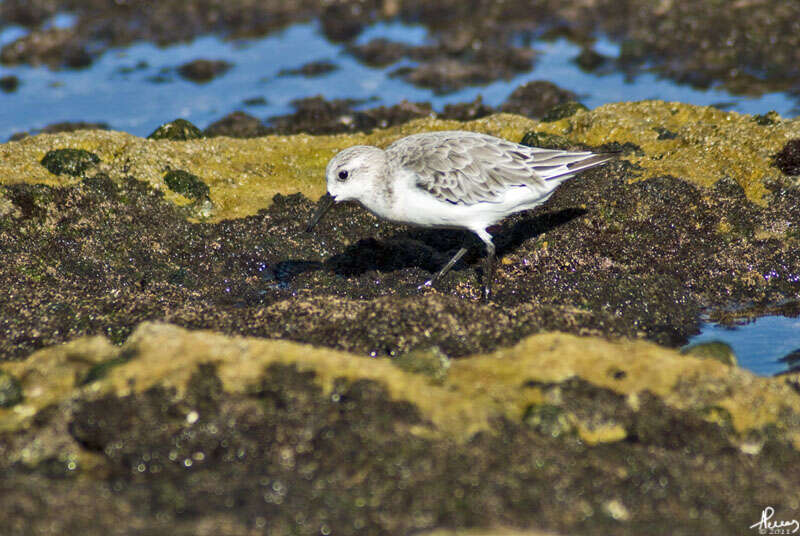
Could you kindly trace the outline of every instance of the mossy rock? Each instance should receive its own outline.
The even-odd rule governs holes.
[[[572,116],[579,111],[586,111],[589,109],[584,105],[575,101],[565,103],[556,105],[545,113],[541,120],[543,122],[552,122]]]
[[[55,175],[59,175],[63,174],[75,176],[82,176],[87,170],[100,162],[100,158],[95,154],[83,149],[64,148],[52,150],[47,152],[40,162],[49,171]]]
[[[520,143],[530,147],[536,147],[548,149],[555,149],[566,150],[576,145],[568,139],[562,136],[556,134],[552,134],[544,132],[530,131],[524,135]]]
[[[198,200],[209,198],[210,190],[208,186],[200,178],[193,174],[184,170],[170,170],[164,176],[164,180],[170,190],[191,199]]]
[[[148,139],[157,140],[165,139],[173,141],[182,141],[198,139],[203,137],[201,130],[190,122],[184,119],[180,118],[173,121],[163,124],[153,131],[148,137]]]
[[[399,356],[393,359],[392,363],[407,372],[425,375],[437,382],[441,382],[446,378],[447,372],[451,364],[451,359],[436,346],[428,350],[423,350],[413,351]]]
[[[757,114],[753,116],[753,120],[758,124],[763,126],[767,126],[772,125],[779,123],[781,119],[779,115],[776,111],[772,110],[764,114]]]
[[[22,389],[19,383],[15,377],[3,371],[0,371],[0,408],[8,408],[13,406],[22,401],[23,397]]]

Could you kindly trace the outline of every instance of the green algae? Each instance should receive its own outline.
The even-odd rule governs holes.
[[[575,101],[563,103],[555,106],[549,110],[542,116],[541,121],[546,123],[560,120],[574,115],[580,111],[586,111],[589,109],[584,105]]]
[[[192,123],[184,119],[180,118],[159,126],[146,138],[156,140],[184,141],[188,140],[199,139],[203,137],[202,131]]]
[[[567,138],[563,136],[541,132],[532,131],[525,133],[520,142],[523,145],[534,147],[539,147],[549,149],[553,149],[568,150],[574,148],[575,144]]]
[[[188,198],[196,200],[208,198],[210,190],[208,186],[197,176],[185,170],[170,170],[164,176],[164,181],[169,189]]]
[[[18,380],[10,374],[0,370],[0,408],[10,408],[21,402],[23,398],[22,388]]]
[[[56,175],[61,175],[82,176],[86,171],[100,162],[99,156],[83,149],[66,148],[52,150],[47,152],[40,162],[47,170]]]

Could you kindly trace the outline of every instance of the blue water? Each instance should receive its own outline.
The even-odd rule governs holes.
[[[328,42],[322,34],[317,23],[303,23],[260,39],[227,41],[215,36],[201,37],[191,42],[161,48],[146,42],[106,52],[87,69],[54,71],[46,68],[25,66],[0,67],[0,75],[15,74],[22,84],[15,93],[0,93],[0,141],[17,132],[39,129],[50,123],[82,120],[108,123],[112,128],[144,136],[166,121],[182,116],[202,128],[234,110],[244,110],[262,119],[291,112],[290,100],[322,94],[327,99],[348,98],[369,100],[362,106],[393,105],[403,100],[431,102],[438,111],[447,103],[471,101],[479,95],[490,105],[501,104],[516,87],[530,80],[549,80],[578,94],[587,107],[595,107],[608,102],[657,98],[706,105],[723,103],[729,109],[747,113],[764,113],[772,109],[785,116],[795,115],[797,103],[788,95],[777,93],[756,97],[736,96],[720,90],[701,91],[646,73],[632,79],[623,73],[593,74],[581,71],[572,60],[581,52],[580,47],[563,39],[552,42],[536,41],[531,46],[539,53],[533,70],[510,79],[441,95],[388,76],[391,71],[414,63],[406,59],[385,68],[365,67],[349,55],[343,45]],[[397,23],[378,23],[367,29],[358,39],[359,44],[380,37],[412,44],[425,44],[428,32],[424,27]],[[198,58],[227,60],[235,65],[230,71],[206,84],[199,84],[179,78],[174,68]],[[334,61],[340,68],[320,77],[278,76],[278,72],[318,60]],[[0,30],[0,47],[26,34],[23,28],[12,26]],[[615,43],[601,39],[594,48],[606,56],[615,57],[619,51]],[[64,28],[75,20],[69,15],[58,15],[47,24]],[[247,106],[245,99],[264,98],[267,104]]]
[[[73,121],[107,122],[111,128],[145,136],[166,121],[182,116],[202,128],[234,110],[244,110],[262,119],[292,112],[291,101],[300,98],[321,95],[328,99],[364,99],[363,107],[396,104],[402,100],[431,102],[438,111],[446,104],[471,101],[480,95],[488,105],[499,106],[517,86],[532,80],[548,80],[579,95],[582,102],[592,108],[609,102],[657,99],[720,106],[744,113],[764,113],[773,109],[786,118],[798,114],[797,98],[778,92],[757,97],[739,96],[720,90],[697,90],[651,74],[629,75],[614,71],[602,74],[584,72],[573,62],[582,49],[566,40],[534,41],[531,45],[538,53],[533,70],[510,79],[441,95],[388,76],[397,68],[415,64],[406,59],[384,68],[365,67],[349,55],[343,45],[331,43],[323,36],[317,23],[303,23],[259,39],[231,41],[208,35],[189,42],[161,48],[145,42],[106,52],[87,69],[54,71],[44,67],[0,66],[0,76],[15,74],[22,83],[15,93],[0,93],[0,142],[17,132],[36,130],[54,122]],[[733,348],[741,365],[759,374],[773,374],[787,368],[777,360],[800,346],[800,320],[781,317],[766,317],[733,329],[707,324],[691,344],[714,340],[725,341]],[[423,26],[380,22],[366,29],[356,41],[360,44],[378,37],[419,46],[428,42],[428,32]],[[176,67],[198,58],[227,60],[235,65],[230,71],[206,84],[199,84],[182,79],[176,72]],[[319,60],[333,61],[339,69],[319,77],[277,76],[281,71]],[[610,59],[619,56],[619,46],[610,40],[600,38],[593,48]],[[26,34],[26,29],[9,25],[0,30],[0,47]],[[70,27],[76,18],[63,13],[52,18],[46,27]],[[265,103],[244,104],[253,99],[265,99]]]
[[[705,342],[718,341],[727,343],[736,354],[739,365],[759,375],[771,375],[788,370],[788,364],[779,360],[785,356],[800,349],[800,318],[792,318],[780,316],[764,316],[739,326],[727,327],[711,323],[704,324],[701,329],[701,333],[690,340],[689,346]]]

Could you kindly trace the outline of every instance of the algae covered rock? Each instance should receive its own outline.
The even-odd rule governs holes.
[[[195,200],[208,198],[210,190],[208,186],[197,176],[184,170],[170,170],[164,176],[164,181],[170,190],[184,196]]]
[[[758,518],[763,503],[787,511],[795,497],[800,455],[793,439],[800,429],[795,391],[780,378],[755,380],[749,373],[646,343],[552,334],[529,337],[513,348],[453,361],[446,375],[432,377],[426,367],[398,368],[388,361],[282,341],[234,337],[146,322],[120,348],[93,337],[37,352],[26,361],[0,364],[0,369],[17,376],[26,397],[13,408],[0,408],[1,471],[0,532],[12,533],[10,522],[85,529],[151,525],[154,519],[169,532],[220,526],[225,534],[255,518],[264,532],[283,534],[301,518],[314,527],[357,527],[359,533],[427,532],[443,527],[458,529],[509,525],[564,533],[634,535],[668,526],[671,533],[731,533]],[[89,383],[78,381],[88,370],[111,363]],[[84,508],[55,508],[78,496]],[[653,502],[669,502],[669,510],[652,509]],[[48,505],[20,509],[19,504]]]
[[[148,139],[158,140],[165,139],[175,141],[182,141],[203,138],[201,130],[185,119],[179,118],[160,126],[149,135]]]
[[[10,408],[22,401],[23,397],[22,390],[19,382],[15,377],[10,374],[0,370],[0,408]]]
[[[549,109],[541,118],[542,122],[552,122],[572,116],[579,111],[585,111],[589,109],[586,106],[578,102],[573,101],[559,104]]]
[[[232,63],[222,60],[216,60],[198,59],[182,65],[177,69],[180,76],[188,80],[198,83],[203,83],[208,82],[226,72],[232,67]]]
[[[523,136],[520,142],[523,145],[550,149],[569,150],[574,150],[576,145],[564,136],[543,132],[530,131]]]
[[[49,151],[41,160],[41,165],[55,175],[64,175],[79,176],[83,175],[86,171],[100,162],[100,158],[95,154],[83,149],[64,148],[66,149],[57,149]]]

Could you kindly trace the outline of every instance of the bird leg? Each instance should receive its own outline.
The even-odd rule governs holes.
[[[484,276],[483,298],[485,302],[489,301],[491,296],[493,280],[494,279],[495,255],[495,246],[490,242],[487,246],[487,256],[485,261]]]
[[[458,251],[445,265],[445,266],[430,279],[423,284],[418,287],[420,289],[432,286],[452,268],[461,258],[468,250],[465,244]]]
[[[486,246],[487,252],[484,267],[483,301],[487,302],[490,300],[494,276],[495,260],[495,248],[491,236],[485,231],[482,233],[477,233]]]

